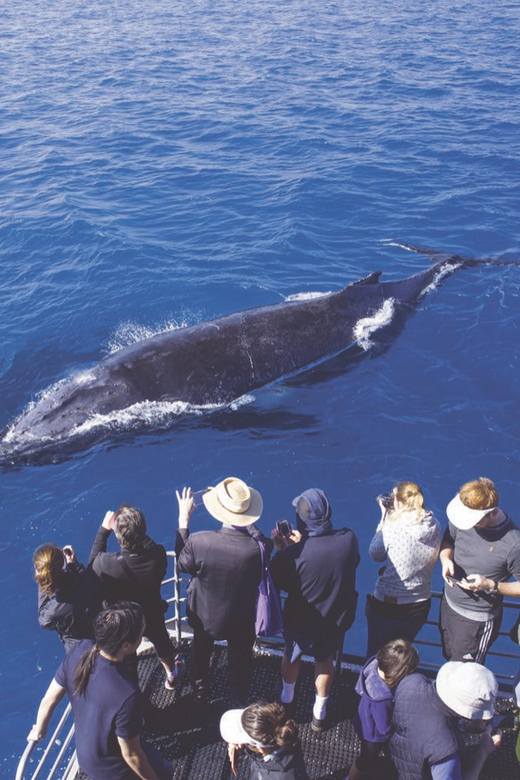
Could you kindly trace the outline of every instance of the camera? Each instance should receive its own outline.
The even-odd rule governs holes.
[[[394,498],[393,494],[381,494],[377,496],[376,501],[381,504],[387,509],[391,508],[394,503]]]

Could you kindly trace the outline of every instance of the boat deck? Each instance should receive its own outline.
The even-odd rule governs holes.
[[[145,737],[157,746],[174,765],[174,780],[232,780],[233,776],[227,756],[227,747],[220,737],[219,728],[220,715],[227,709],[227,676],[225,647],[216,645],[212,660],[210,702],[204,705],[195,703],[191,694],[188,644],[183,641],[188,665],[176,691],[170,692],[164,688],[164,673],[153,652],[141,655],[139,661],[139,680],[147,702]],[[303,661],[296,696],[296,720],[300,725],[300,735],[307,768],[311,780],[343,780],[360,747],[359,741],[351,724],[351,718],[357,706],[357,698],[354,691],[357,672],[344,666],[336,677],[328,708],[330,728],[321,734],[314,733],[310,727],[313,701],[313,664]],[[271,651],[255,653],[249,701],[272,701],[278,699],[280,691],[280,652]],[[516,732],[506,728],[502,744],[489,759],[481,775],[481,780],[520,780],[520,768],[515,756]],[[392,768],[382,758],[376,772],[370,776],[372,780],[392,780]],[[245,780],[250,776],[246,758],[238,770],[238,780]],[[511,700],[502,699],[499,704],[500,711],[511,709]]]

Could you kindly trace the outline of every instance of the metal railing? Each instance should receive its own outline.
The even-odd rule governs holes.
[[[15,780],[38,780],[38,778],[68,780],[75,778],[78,768],[76,753],[73,748],[74,728],[71,705],[67,703],[58,723],[48,741],[46,746],[32,768],[31,759],[34,751],[40,743],[28,742],[19,762],[15,776]],[[168,576],[162,583],[162,588],[167,589],[171,587],[170,595],[166,592],[166,601],[173,606],[173,616],[166,619],[166,625],[176,642],[180,642],[182,635],[182,627],[186,620],[185,616],[181,614],[181,606],[187,599],[182,595],[181,580],[177,568],[175,555],[174,551],[168,551],[167,555],[172,564],[173,570],[172,576]]]
[[[59,775],[60,780],[71,780],[75,778],[78,767],[76,753],[72,751],[74,732],[74,726],[70,704],[67,705],[46,747],[36,763],[32,774],[26,774],[32,752],[38,743],[29,742],[18,764],[15,780],[36,780],[43,775],[44,770],[49,772],[45,776],[46,780],[55,780]],[[182,583],[190,578],[180,576],[177,568],[175,553],[168,550],[167,554],[173,565],[173,574],[165,579],[162,584],[163,588],[171,588],[171,595],[167,595],[166,600],[173,605],[173,617],[165,619],[169,631],[178,644],[189,631],[183,632],[183,627],[188,621],[181,607],[187,600],[182,591]],[[420,669],[434,673],[444,661],[441,656],[439,640],[433,641],[418,637],[414,643],[438,651],[439,661],[430,662],[421,660]],[[493,669],[494,663],[488,664],[500,683],[502,691],[510,694],[513,689],[513,673],[509,674]],[[507,652],[491,649],[487,657],[510,661],[518,667],[520,663],[520,652]],[[338,653],[337,668],[343,663],[350,665],[362,665],[365,659],[361,656]],[[283,650],[283,639],[274,637],[268,640],[258,640],[261,646]],[[513,602],[504,602],[505,613],[514,610],[516,616],[520,605]],[[425,625],[436,626],[438,621],[431,617]],[[442,593],[432,593],[433,598],[439,601]],[[502,630],[499,636],[508,637],[508,631]]]
[[[518,602],[504,600],[503,604],[504,614],[504,619],[496,642],[487,653],[486,665],[495,675],[503,693],[512,694],[514,676],[520,665],[520,649],[504,651],[497,648],[501,643],[501,639],[507,639],[507,645],[513,649],[514,645],[509,637],[509,629],[517,617],[520,606]],[[440,638],[435,641],[430,641],[420,636],[414,640],[414,644],[427,648],[433,648],[439,652],[439,662],[429,662],[421,658],[420,668],[436,672],[444,662],[441,651]],[[439,592],[432,592],[432,610],[425,626],[433,626],[438,631],[438,606],[443,594]],[[504,661],[508,662],[512,669],[508,674],[498,667],[504,666]],[[437,604],[435,610],[433,604]]]

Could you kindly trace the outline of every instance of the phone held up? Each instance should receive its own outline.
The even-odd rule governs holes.
[[[286,538],[290,536],[292,530],[292,526],[287,519],[283,518],[276,522],[276,528],[280,535]]]
[[[193,492],[194,506],[199,506],[203,504],[203,496],[207,491],[207,487],[206,489],[195,491]]]

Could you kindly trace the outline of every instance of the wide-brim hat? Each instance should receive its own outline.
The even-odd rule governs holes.
[[[450,502],[447,507],[446,511],[448,518],[453,525],[460,530],[467,530],[473,528],[486,515],[497,507],[492,507],[485,509],[473,509],[466,506],[461,500],[458,493]]]
[[[225,712],[220,721],[220,729],[221,735],[226,743],[238,745],[250,745],[256,747],[264,747],[262,748],[273,747],[270,745],[265,745],[252,738],[245,730],[242,724],[242,716],[246,709],[233,709]]]
[[[234,477],[230,477],[223,480],[214,487],[210,487],[203,495],[203,503],[210,514],[219,521],[225,524],[240,527],[245,527],[255,522],[261,515],[263,507],[263,502],[259,493],[240,479]]]
[[[496,678],[490,670],[475,662],[450,661],[446,663],[439,669],[436,679],[436,689],[439,696],[446,706],[461,717],[471,720],[488,720],[492,718],[494,713],[494,704],[498,689]]]

